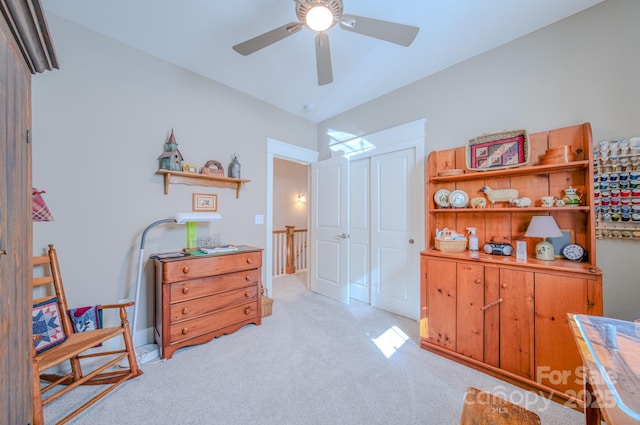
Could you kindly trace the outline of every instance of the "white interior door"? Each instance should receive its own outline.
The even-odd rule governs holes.
[[[370,304],[370,265],[369,244],[370,224],[369,168],[369,158],[350,161],[349,166],[350,188],[349,187],[350,220],[349,259],[349,294],[351,298]]]
[[[371,286],[371,305],[416,320],[419,312],[419,275],[418,270],[419,247],[415,242],[419,236],[411,233],[418,230],[413,226],[416,207],[416,197],[412,195],[420,188],[413,187],[411,176],[414,169],[416,155],[413,147],[401,150],[371,157]]]
[[[340,156],[312,164],[312,203],[311,207],[312,223],[311,249],[312,261],[310,287],[314,291],[345,303],[349,303],[349,287],[348,283],[349,267],[349,198],[348,194],[349,182],[349,160]]]

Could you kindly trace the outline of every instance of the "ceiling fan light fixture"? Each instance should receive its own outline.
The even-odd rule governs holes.
[[[316,5],[310,9],[307,13],[305,17],[305,22],[308,27],[315,31],[320,32],[324,31],[330,28],[334,23],[334,18],[333,14],[326,5]]]
[[[345,30],[397,44],[403,46],[409,46],[417,35],[419,28],[414,26],[359,16],[343,14],[343,0],[294,0],[296,14],[298,21],[289,23],[233,46],[235,51],[245,56],[253,53],[285,38],[299,31],[305,26],[315,32],[315,48],[318,85],[323,85],[331,83],[333,79],[329,41],[327,31],[334,26],[338,25]],[[313,107],[304,105],[304,110],[309,111]]]

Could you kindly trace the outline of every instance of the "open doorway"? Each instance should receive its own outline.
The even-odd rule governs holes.
[[[274,270],[274,232],[279,226],[286,225],[285,221],[293,218],[303,220],[304,228],[308,230],[309,218],[309,201],[311,197],[309,191],[309,165],[317,161],[318,152],[268,138],[267,149],[267,182],[266,193],[267,197],[266,238],[263,285],[269,293],[273,294],[273,276],[280,270]],[[292,183],[286,183],[288,188],[283,190],[280,186],[288,178],[281,175],[290,173],[295,175],[300,179],[304,178],[304,182]],[[296,277],[303,279],[305,287],[308,287],[308,273]],[[288,212],[281,210],[282,204],[288,204]],[[299,195],[305,195],[305,203],[298,199]],[[303,210],[305,217],[300,217]],[[304,203],[304,208],[298,205]],[[302,172],[305,177],[300,177]],[[303,193],[301,188],[306,188]],[[276,209],[278,218],[276,219]]]
[[[273,180],[273,209],[272,222],[273,226],[272,237],[272,274],[274,278],[306,272],[308,268],[307,264],[308,232],[309,212],[307,199],[309,195],[309,165],[274,157]]]

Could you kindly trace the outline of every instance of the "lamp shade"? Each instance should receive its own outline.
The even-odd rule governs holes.
[[[43,190],[39,190],[35,188],[32,188],[32,217],[34,222],[45,222],[54,220],[52,215],[49,209],[42,196],[42,194],[47,193]]]
[[[549,216],[533,216],[525,234],[525,237],[539,237],[543,238],[552,237],[561,237],[562,234],[553,217]]]
[[[211,212],[182,212],[180,213],[176,213],[175,220],[178,224],[183,224],[187,222],[197,222],[212,221],[216,221],[221,219],[221,215],[219,213]]]

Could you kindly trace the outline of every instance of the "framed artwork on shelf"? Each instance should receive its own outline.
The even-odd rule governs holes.
[[[218,207],[217,198],[217,194],[212,194],[194,193],[192,201],[192,210],[197,211],[216,212]]]
[[[486,134],[475,138],[468,141],[466,149],[466,165],[469,169],[478,171],[504,169],[526,165],[529,161],[530,149],[528,135],[525,130],[514,130],[496,133]]]
[[[198,169],[196,165],[195,164],[185,163],[183,161],[182,166],[182,170],[183,172],[194,173],[198,174]]]
[[[552,245],[554,250],[554,258],[564,258],[562,252],[563,248],[568,245],[575,243],[574,235],[574,231],[570,229],[560,229],[563,236],[554,238],[553,237],[547,238]]]

